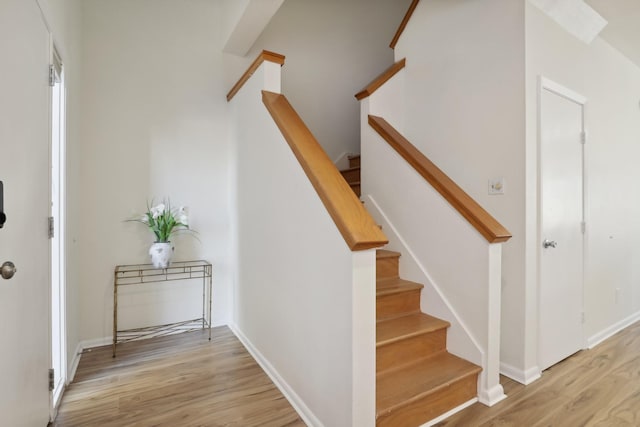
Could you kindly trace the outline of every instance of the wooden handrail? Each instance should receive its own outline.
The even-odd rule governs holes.
[[[450,178],[405,138],[383,118],[369,115],[367,123],[374,129],[428,182],[486,239],[490,243],[498,243],[507,241],[512,237],[509,231],[495,219]]]
[[[394,49],[400,37],[409,21],[419,2],[419,0],[413,0],[399,27],[394,36],[390,44],[390,48]]]
[[[361,100],[371,95],[386,82],[390,79],[397,73],[405,67],[406,63],[406,59],[405,58],[395,63],[377,77],[362,90],[355,95],[357,100]]]
[[[245,72],[238,81],[232,88],[229,92],[226,97],[228,102],[231,100],[254,73],[264,61],[268,61],[283,65],[285,61],[285,56],[280,54],[265,50],[263,50]]]
[[[388,240],[370,215],[307,127],[288,101],[284,95],[263,91],[262,96],[263,102],[292,150],[350,249],[356,251],[380,247],[386,244]]]

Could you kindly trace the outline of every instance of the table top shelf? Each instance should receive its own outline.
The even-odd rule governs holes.
[[[143,264],[119,265],[115,267],[114,274],[115,286],[120,286],[147,283],[161,282],[212,277],[212,264],[203,260],[198,260],[194,261],[181,261],[173,262],[166,269],[156,268],[151,264]]]

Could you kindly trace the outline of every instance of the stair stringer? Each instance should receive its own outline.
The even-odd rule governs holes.
[[[489,361],[486,353],[474,335],[433,278],[407,242],[390,220],[371,194],[362,196],[367,209],[377,222],[382,225],[390,242],[385,248],[403,253],[400,259],[400,268],[403,278],[423,284],[424,286],[421,296],[421,311],[448,321],[451,325],[447,332],[447,351],[457,356],[472,362],[484,368],[478,377],[478,400],[487,406],[491,406],[506,398],[503,388],[499,383],[491,385],[494,381],[487,377]],[[492,245],[499,250],[501,245]],[[496,254],[499,260],[501,254]],[[467,407],[463,404],[461,408]]]

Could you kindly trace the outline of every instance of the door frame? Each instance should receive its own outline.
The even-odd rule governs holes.
[[[537,161],[536,176],[536,214],[537,214],[535,243],[536,247],[536,291],[537,295],[536,302],[537,307],[536,338],[536,349],[537,368],[540,372],[540,352],[541,331],[540,324],[542,317],[541,289],[542,285],[542,259],[543,249],[541,243],[543,238],[542,227],[542,98],[544,91],[550,92],[578,105],[581,109],[581,121],[583,134],[587,136],[586,121],[587,98],[572,90],[552,80],[540,75],[538,79],[537,96],[537,128],[536,155]],[[586,226],[582,240],[582,287],[581,303],[583,316],[581,336],[581,345],[583,350],[588,347],[585,331],[585,284],[587,244]],[[586,224],[587,188],[586,151],[586,142],[582,149],[582,221]]]
[[[60,163],[60,201],[62,213],[61,224],[55,224],[55,231],[60,237],[60,241],[62,261],[60,268],[60,275],[63,279],[63,288],[61,306],[63,321],[61,332],[63,336],[62,360],[64,381],[59,394],[55,397],[53,391],[49,391],[49,413],[50,421],[54,420],[57,414],[57,410],[69,380],[68,353],[68,326],[66,299],[66,274],[67,270],[66,257],[67,253],[66,240],[64,234],[66,227],[64,223],[66,215],[66,113],[67,85],[65,83],[63,96],[65,106],[63,135],[63,140],[60,147],[63,158]],[[64,64],[64,46],[56,42],[56,38],[52,24],[54,20],[52,11],[48,0],[28,0],[35,2],[40,11],[41,18],[49,34],[49,65],[53,64],[55,54],[57,55],[61,63]],[[49,368],[52,368],[53,355],[52,350],[52,291],[52,241],[50,238],[49,243],[48,270],[48,298],[47,302],[48,310],[47,320],[48,340],[48,354]],[[49,87],[49,104],[48,124],[49,130],[48,151],[48,167],[51,168],[53,160],[52,155],[52,113],[53,87]],[[49,206],[48,215],[51,215],[52,185],[51,169],[48,173],[49,179]],[[64,78],[64,69],[61,78]]]
[[[50,169],[49,180],[50,199],[53,203],[53,191],[54,179],[52,175],[54,162],[57,162],[58,174],[58,197],[57,216],[50,212],[54,219],[54,232],[55,238],[50,238],[49,253],[49,299],[50,319],[49,336],[50,348],[50,361],[53,362],[53,341],[54,335],[52,330],[53,322],[53,287],[54,283],[53,270],[53,245],[58,242],[58,255],[59,267],[58,273],[60,324],[60,360],[61,368],[60,372],[56,372],[55,377],[62,379],[62,384],[54,384],[54,389],[50,394],[51,421],[54,419],[68,380],[67,345],[66,277],[66,241],[65,237],[66,225],[66,107],[66,92],[64,63],[51,35],[50,37],[50,65],[57,61],[60,65],[60,92],[59,97],[61,121],[59,123],[59,138],[57,150],[57,159],[54,159],[54,137],[53,133],[54,127],[53,106],[55,85],[50,87],[49,96],[49,165]]]

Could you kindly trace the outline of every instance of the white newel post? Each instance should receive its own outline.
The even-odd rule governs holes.
[[[264,82],[263,88],[267,91],[277,93],[281,93],[281,65],[270,61],[266,61],[262,63]]]
[[[353,259],[352,320],[352,364],[353,368],[352,379],[352,415],[352,426],[375,426],[376,357],[376,338],[375,334],[376,328],[376,269],[376,249],[370,250],[352,252]]]
[[[506,398],[503,387],[500,383],[500,341],[501,319],[501,277],[502,243],[488,244],[489,271],[488,269],[488,320],[487,325],[488,329],[487,340],[486,360],[484,366],[484,372],[480,375],[479,397],[479,401],[487,406],[491,406]]]

